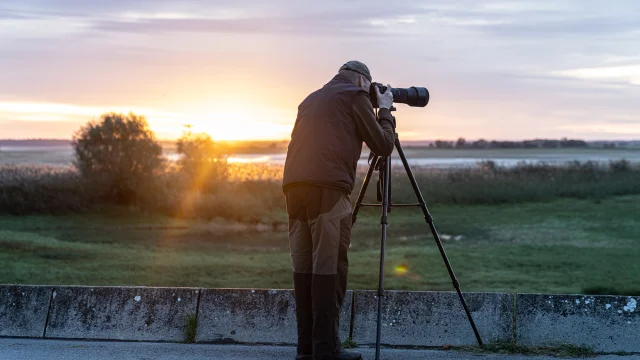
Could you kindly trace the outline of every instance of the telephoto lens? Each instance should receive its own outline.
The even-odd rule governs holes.
[[[429,101],[429,91],[424,87],[412,87],[408,88],[392,88],[391,91],[393,95],[393,99],[394,103],[403,103],[413,107],[425,107]],[[377,86],[380,92],[383,93],[387,90],[387,87],[379,83],[373,83],[371,85],[369,95],[374,108],[378,108],[377,97],[375,87]]]

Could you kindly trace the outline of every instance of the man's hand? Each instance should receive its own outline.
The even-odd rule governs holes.
[[[381,94],[379,89],[378,86],[375,86],[375,90],[377,94],[378,104],[379,108],[384,108],[389,109],[392,107],[393,103],[393,95],[391,91],[391,86],[388,84],[385,92]]]

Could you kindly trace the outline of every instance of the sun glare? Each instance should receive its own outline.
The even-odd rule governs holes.
[[[230,157],[226,160],[230,163],[245,164],[252,164],[256,163],[261,164],[266,162],[270,160],[270,157],[266,156],[259,156],[261,157],[248,158],[234,157]]]
[[[283,139],[287,138],[290,134],[292,126],[292,121],[288,121],[290,116],[285,115],[278,112],[263,111],[255,109],[236,109],[232,111],[214,112],[204,112],[195,114],[192,116],[187,116],[188,119],[192,119],[190,123],[194,132],[203,132],[208,133],[214,140],[264,140]]]
[[[193,123],[193,127],[194,131],[208,133],[215,140],[259,140],[280,139],[285,138],[288,133],[288,127],[286,132],[284,131],[286,127],[279,125],[250,121],[235,120],[232,122],[221,121],[208,123],[206,121]]]
[[[204,132],[210,135],[214,140],[280,140],[289,138],[296,114],[290,111],[265,107],[247,107],[227,105],[228,110],[214,111],[208,109],[192,112],[182,112],[180,108],[168,111],[151,108],[105,107],[97,107],[67,104],[18,102],[0,102],[0,116],[13,121],[18,120],[26,122],[61,121],[74,121],[80,126],[85,122],[98,117],[102,114],[111,111],[126,113],[131,111],[146,117],[152,130],[162,139],[170,139],[180,137],[185,125],[191,125],[193,132]],[[56,137],[70,137],[69,133],[59,133]]]

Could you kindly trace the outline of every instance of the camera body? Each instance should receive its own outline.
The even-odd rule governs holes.
[[[429,101],[429,91],[424,87],[411,87],[409,88],[391,88],[394,103],[403,103],[413,107],[425,107]],[[374,108],[378,107],[377,95],[375,87],[379,87],[380,93],[384,93],[387,89],[387,87],[377,82],[372,82],[370,87],[369,94],[371,102]]]

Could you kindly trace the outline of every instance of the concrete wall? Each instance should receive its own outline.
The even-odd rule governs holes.
[[[58,287],[54,290],[49,318],[45,335],[48,338],[130,340],[149,341],[182,341],[185,337],[185,328],[187,316],[196,314],[199,289],[182,288],[107,287],[106,287]]]
[[[53,289],[45,286],[31,286],[10,285],[6,286],[0,286],[0,337],[42,337],[49,308]]]
[[[382,330],[382,343],[387,345],[408,346],[441,346],[445,344],[456,345],[472,345],[478,343],[457,294],[453,292],[410,292],[388,291],[383,301]],[[463,295],[480,334],[484,342],[509,341],[513,339],[513,295],[494,293],[472,293]],[[358,291],[356,295],[355,308],[354,341],[359,344],[375,344],[376,337],[378,300],[375,291]]]
[[[295,310],[295,302],[292,290],[257,290],[235,289],[207,289],[203,291],[198,314],[198,321],[197,342],[219,343],[223,342],[236,343],[254,343],[293,344],[297,343],[297,332]],[[346,295],[341,314],[341,326],[340,333],[341,339],[348,339],[350,322],[352,293],[350,290]]]
[[[197,315],[198,327],[196,337],[197,342],[216,342],[294,344],[296,340],[295,306],[292,290],[210,289],[126,287],[84,287],[0,285],[0,337],[28,337],[157,341],[184,341],[187,317]],[[560,343],[590,346],[599,351],[617,351],[640,352],[640,308],[636,309],[638,298],[617,296],[546,295],[484,293],[467,293],[465,297],[484,342],[515,340],[523,345],[549,345]],[[475,344],[475,338],[455,292],[406,292],[388,291],[383,303],[383,344],[395,346],[433,346]],[[352,326],[354,341],[362,345],[375,343],[377,300],[373,291],[348,292],[341,318],[341,338],[346,339]]]
[[[527,345],[549,345],[560,342],[593,347],[595,351],[604,352],[626,351],[631,352],[640,352],[640,307],[635,307],[640,298],[617,296],[553,295],[518,294],[517,299],[517,342]]]

